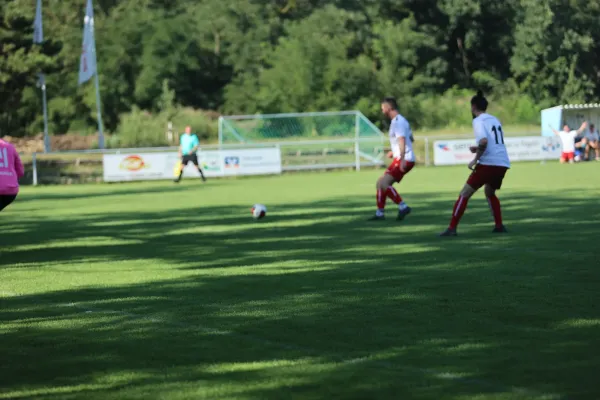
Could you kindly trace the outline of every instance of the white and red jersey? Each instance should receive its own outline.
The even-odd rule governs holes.
[[[404,159],[407,161],[414,162],[415,160],[412,143],[412,133],[409,122],[401,115],[399,114],[394,118],[392,119],[389,131],[390,143],[394,158],[399,160],[403,158],[400,152],[400,147],[398,142],[398,138],[405,138],[405,150]]]
[[[473,127],[477,145],[483,138],[487,139],[487,148],[479,160],[479,164],[484,165],[505,167],[510,169],[510,162],[507,149],[504,143],[504,134],[500,121],[495,117],[487,113],[483,113],[473,119]]]
[[[562,152],[566,153],[570,153],[575,152],[575,139],[578,135],[577,131],[573,130],[568,132],[564,131],[559,131],[559,136],[561,140],[562,146]]]

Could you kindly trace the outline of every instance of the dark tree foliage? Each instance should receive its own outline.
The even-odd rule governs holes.
[[[377,100],[386,95],[397,96],[403,104],[413,105],[413,117],[418,117],[418,98],[438,98],[449,90],[482,88],[498,95],[526,96],[538,104],[595,101],[600,87],[600,0],[243,0],[96,0],[96,38],[104,117],[107,130],[115,131],[123,114],[135,108],[158,112],[165,83],[174,91],[175,102],[181,106],[232,113],[278,112],[359,109],[371,117],[377,114]],[[71,130],[88,131],[95,126],[95,100],[93,83],[77,86],[77,75],[85,0],[44,1],[44,28],[47,41],[42,47],[31,45],[35,0],[6,0],[0,3],[0,135],[25,135],[41,131],[40,94],[35,85],[37,71],[47,72],[51,132],[56,134]]]

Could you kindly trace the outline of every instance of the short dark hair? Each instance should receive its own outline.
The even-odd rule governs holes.
[[[594,124],[590,124],[590,128],[595,128],[595,125]]]
[[[392,97],[387,97],[382,100],[382,104],[386,103],[394,110],[398,110],[398,105],[396,99]]]
[[[483,92],[479,90],[476,95],[472,97],[471,101],[471,105],[475,105],[476,108],[480,111],[484,112],[486,111],[488,106],[488,102],[486,98],[484,97]]]

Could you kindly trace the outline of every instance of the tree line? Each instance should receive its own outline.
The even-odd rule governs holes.
[[[552,104],[594,101],[600,88],[600,0],[182,0],[95,0],[95,31],[104,123],[108,131],[117,131],[122,117],[133,110],[160,112],[164,107],[165,90],[173,93],[172,99],[178,106],[236,114],[359,109],[371,118],[378,119],[379,98],[394,95],[417,126],[452,124],[453,111],[434,119],[431,112],[466,95],[464,91],[481,88],[498,99],[510,99],[510,105],[535,109]],[[77,85],[77,78],[82,40],[85,0],[43,0],[44,43],[40,46],[32,43],[35,0],[5,0],[0,5],[0,135],[22,136],[42,131],[41,98],[36,82],[38,71],[45,71],[49,104],[50,133],[58,134],[70,131],[90,132],[95,129],[95,96],[93,84]],[[525,119],[536,118],[532,110],[514,110]]]

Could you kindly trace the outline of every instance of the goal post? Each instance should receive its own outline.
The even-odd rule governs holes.
[[[338,112],[322,112],[300,113],[243,115],[223,116],[219,118],[219,148],[235,146],[277,146],[281,149],[282,161],[284,170],[347,168],[352,167],[359,171],[362,166],[383,166],[385,135],[359,111],[340,111]]]

